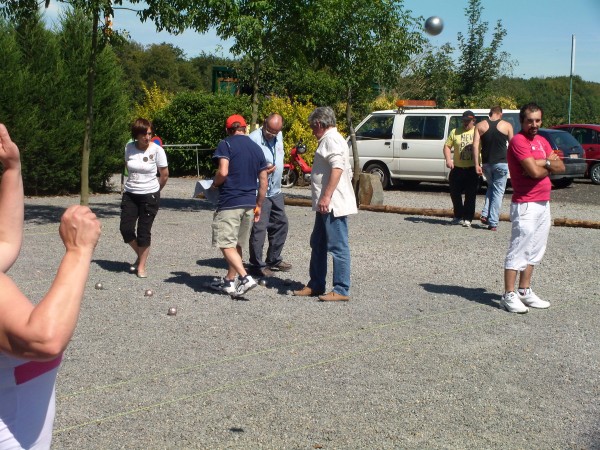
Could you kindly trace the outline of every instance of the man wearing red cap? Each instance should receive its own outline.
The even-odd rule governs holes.
[[[212,159],[219,165],[211,187],[219,190],[219,199],[213,220],[212,231],[213,246],[220,248],[228,265],[228,271],[223,279],[211,284],[211,288],[224,292],[235,298],[240,297],[258,284],[246,271],[242,261],[242,243],[248,243],[253,222],[260,221],[261,209],[267,189],[267,173],[268,165],[261,148],[245,134],[247,125],[245,119],[240,115],[232,115],[226,119],[225,127],[228,136],[218,144]]]

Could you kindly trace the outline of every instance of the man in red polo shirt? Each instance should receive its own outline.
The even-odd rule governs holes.
[[[500,303],[507,311],[517,313],[526,313],[530,308],[548,308],[550,303],[539,298],[531,289],[531,280],[534,266],[540,263],[545,252],[551,222],[550,207],[551,182],[549,178],[549,174],[564,172],[565,168],[563,162],[552,150],[547,140],[537,134],[542,124],[543,109],[534,103],[529,103],[520,109],[520,118],[522,129],[510,142],[507,155],[513,193],[510,214],[512,225],[511,239],[504,266],[505,291]],[[518,272],[519,276],[518,291],[514,290]]]

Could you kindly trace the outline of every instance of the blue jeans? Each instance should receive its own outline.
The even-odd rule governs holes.
[[[488,218],[489,226],[498,227],[500,209],[507,182],[508,171],[509,172],[507,163],[497,163],[495,164],[483,164],[482,168],[487,182],[487,188],[485,201],[481,215]]]
[[[327,270],[328,253],[331,253],[333,260],[333,291],[344,296],[348,296],[350,287],[350,255],[347,220],[347,216],[334,217],[332,213],[324,214],[316,212],[314,226],[310,239],[311,255],[309,272],[310,280],[307,286],[316,291],[325,291]]]

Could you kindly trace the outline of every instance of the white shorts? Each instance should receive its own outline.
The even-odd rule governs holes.
[[[504,265],[505,269],[515,270],[520,272],[526,269],[528,265],[534,266],[540,263],[545,252],[551,223],[550,206],[549,200],[542,202],[511,203],[510,210],[510,217],[512,224],[511,238]]]
[[[50,449],[55,411],[55,381],[61,358],[46,362],[30,362],[14,358],[0,352],[0,449],[25,449],[45,450]]]

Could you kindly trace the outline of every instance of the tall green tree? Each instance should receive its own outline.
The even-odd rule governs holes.
[[[85,129],[81,154],[81,204],[87,205],[89,201],[89,162],[91,147],[94,113],[93,108],[97,58],[103,45],[107,43],[112,34],[110,27],[110,19],[114,14],[114,5],[121,5],[123,0],[57,0],[57,2],[67,4],[86,13],[91,19],[91,43],[88,56],[86,98]],[[164,29],[170,32],[182,32],[190,22],[194,15],[188,12],[194,12],[194,0],[174,0],[167,2],[163,0],[129,0],[134,4],[142,4],[146,6],[137,12],[141,20],[152,20],[159,31]],[[9,17],[20,22],[29,20],[32,15],[37,14],[40,5],[34,0],[5,0],[0,7],[0,16]],[[195,19],[195,26],[198,31],[205,31],[207,27],[202,24],[207,22],[199,7],[200,16]],[[51,0],[44,0],[45,8],[49,6]],[[105,18],[104,26],[100,21]]]
[[[507,53],[500,50],[503,40],[506,35],[506,30],[502,25],[502,21],[498,20],[495,26],[490,44],[486,46],[484,41],[489,27],[488,22],[482,21],[482,15],[483,7],[480,0],[469,0],[468,6],[465,10],[468,22],[466,35],[461,32],[458,33],[458,47],[459,53],[457,74],[459,81],[457,93],[462,105],[467,105],[472,97],[485,95],[491,81],[511,69],[512,63]]]
[[[357,102],[376,95],[374,84],[382,86],[392,86],[405,68],[412,55],[420,51],[424,40],[415,20],[403,7],[402,2],[391,0],[376,0],[368,2],[361,0],[321,0],[307,3],[299,0],[287,13],[290,24],[292,16],[305,8],[305,13],[300,16],[299,23],[286,31],[290,42],[303,47],[303,52],[309,56],[309,61],[315,61],[317,68],[324,70],[332,77],[338,80],[342,88],[339,99],[346,102],[346,120],[352,143],[354,162],[354,181],[356,187],[360,171],[360,167],[353,124],[353,105]]]

